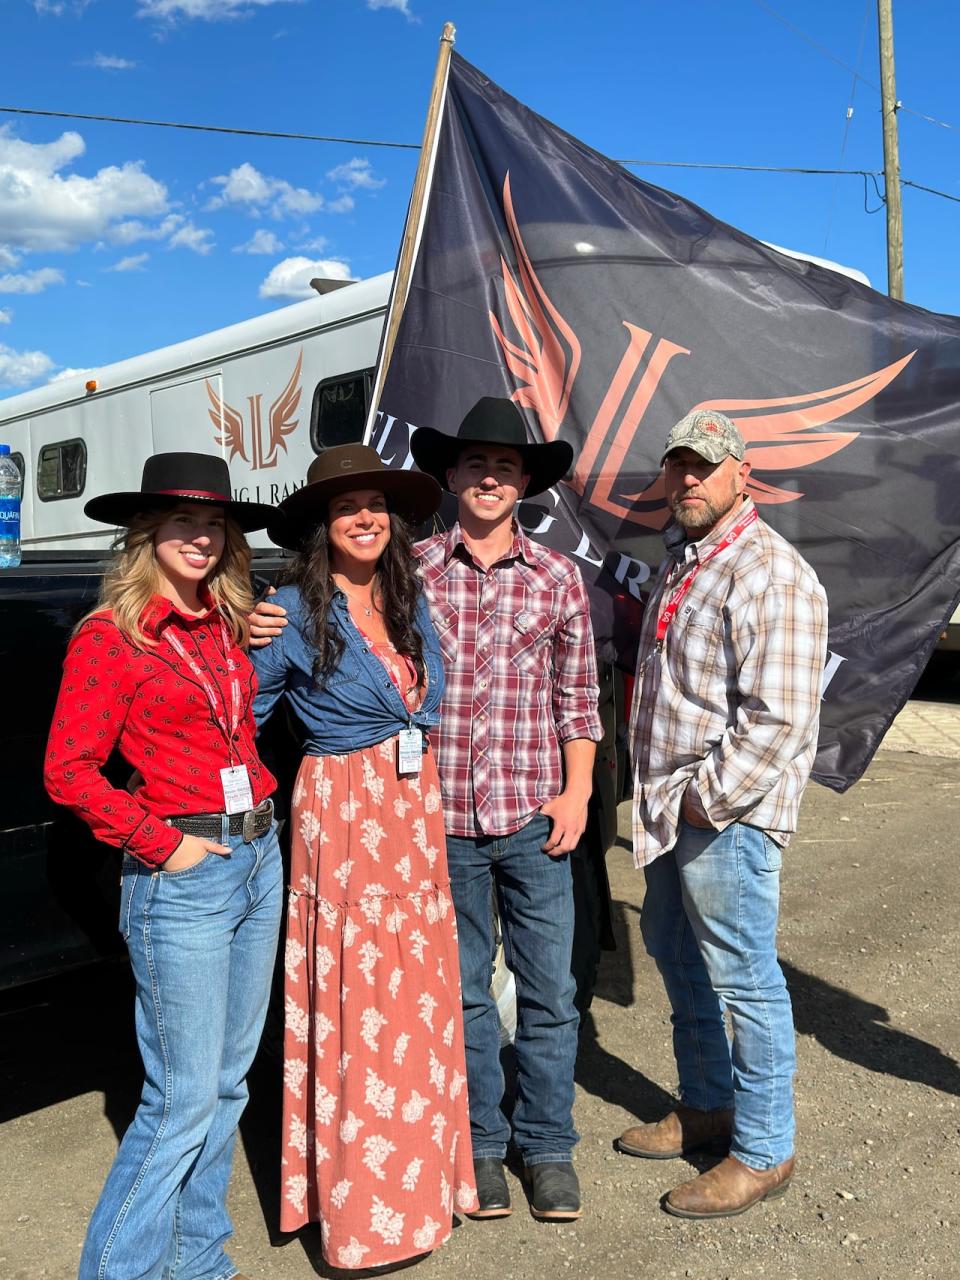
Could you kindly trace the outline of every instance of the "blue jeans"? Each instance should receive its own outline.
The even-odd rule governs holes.
[[[249,844],[239,836],[221,838],[234,851],[228,856],[209,854],[195,866],[175,873],[153,870],[129,857],[124,859],[120,919],[136,983],[136,1029],[146,1077],[138,1110],[123,1139],[88,1228],[78,1280],[227,1280],[237,1272],[223,1248],[233,1229],[225,1204],[237,1126],[247,1098],[246,1075],[260,1040],[270,989],[282,904],[282,866],[275,828]]]
[[[494,946],[491,884],[497,896],[507,964],[516,978],[518,1020],[515,1044],[517,1067],[517,1098],[512,1120],[513,1139],[526,1165],[567,1160],[578,1138],[572,1119],[578,1028],[571,963],[574,916],[570,855],[552,858],[541,849],[550,831],[550,820],[538,814],[514,835],[473,839],[447,836],[447,852],[458,931],[473,1158],[504,1158],[512,1129],[501,1108],[504,1090],[496,1006],[490,992]]]
[[[796,1061],[791,1003],[776,952],[781,848],[760,829],[736,822],[720,833],[682,823],[675,848],[646,867],[646,893],[640,921],[645,947],[658,965],[672,1008],[673,1039],[682,1102],[697,1109],[735,1107],[731,1154],[753,1169],[766,1169],[793,1155],[794,1133],[792,1082]],[[732,1053],[722,1018],[725,1007],[732,1023]]]

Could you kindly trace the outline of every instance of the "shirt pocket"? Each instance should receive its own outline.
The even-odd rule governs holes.
[[[459,646],[458,642],[459,612],[454,605],[447,602],[438,602],[431,612],[433,624],[438,638],[441,654],[445,666],[452,664],[457,660]]]
[[[715,698],[708,696],[720,684],[719,700],[726,704],[725,683],[726,669],[722,657],[722,614],[716,610],[702,609],[686,618],[677,617],[670,626],[679,684],[685,693],[715,710]]]
[[[521,609],[514,618],[509,639],[510,650],[509,655],[511,663],[518,671],[533,675],[539,675],[544,673],[552,655],[554,627],[552,618],[546,614]]]
[[[360,663],[356,655],[351,652],[349,645],[344,640],[344,647],[336,666],[329,672],[324,681],[324,688],[334,688],[354,684],[361,679]],[[364,646],[365,653],[368,647]]]

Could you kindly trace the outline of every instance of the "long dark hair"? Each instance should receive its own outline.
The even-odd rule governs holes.
[[[381,598],[386,632],[398,652],[410,658],[415,666],[420,687],[426,683],[422,639],[414,624],[415,611],[421,587],[412,550],[413,536],[411,528],[403,518],[391,510],[389,514],[391,537],[377,565],[373,596]],[[319,523],[294,560],[286,579],[299,588],[309,620],[310,632],[309,637],[317,651],[312,673],[321,687],[329,674],[336,669],[344,650],[344,639],[330,620],[330,607],[337,588],[332,579],[327,522]]]

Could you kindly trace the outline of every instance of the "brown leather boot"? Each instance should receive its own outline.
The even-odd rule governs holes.
[[[651,1159],[664,1159],[675,1158],[709,1145],[724,1154],[729,1148],[734,1111],[730,1108],[707,1111],[697,1110],[680,1103],[676,1109],[658,1122],[638,1125],[627,1129],[617,1140],[618,1149],[633,1156]]]
[[[791,1156],[784,1162],[766,1170],[756,1171],[732,1156],[728,1156],[718,1164],[697,1177],[678,1186],[668,1194],[664,1206],[668,1213],[685,1218],[706,1219],[734,1216],[744,1212],[760,1201],[778,1197],[786,1192],[794,1171],[795,1157]]]

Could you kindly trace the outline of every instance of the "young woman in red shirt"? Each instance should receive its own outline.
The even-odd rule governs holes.
[[[252,707],[257,682],[245,652],[251,597],[246,532],[264,527],[275,513],[270,506],[232,501],[228,467],[220,457],[170,452],[147,460],[140,492],[106,494],[86,504],[91,519],[125,528],[116,561],[104,580],[99,607],[79,624],[70,643],[46,756],[45,781],[50,796],[86,821],[98,839],[123,849],[120,925],[136,981],[136,1028],[146,1076],[139,1108],[122,1142],[91,1221],[81,1258],[79,1280],[228,1280],[238,1273],[223,1248],[232,1230],[225,1203],[237,1126],[247,1095],[245,1078],[260,1038],[269,992],[281,912],[282,870],[270,797],[276,782],[257,757]],[[133,795],[110,784],[102,769],[115,748],[144,780]]]

